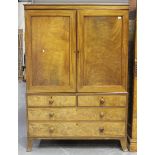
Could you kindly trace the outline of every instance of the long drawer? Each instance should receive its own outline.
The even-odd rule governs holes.
[[[44,95],[46,96],[40,95],[28,95],[27,98],[28,106],[41,106],[39,107],[46,106],[52,106],[50,107],[59,106],[75,106],[76,104],[76,97],[74,96],[48,96]]]
[[[60,122],[44,123],[30,122],[29,125],[29,136],[32,137],[58,137],[62,138],[73,137],[92,137],[90,138],[97,137],[120,137],[125,135],[125,123],[121,122],[105,122],[99,121],[101,122]]]
[[[78,106],[126,106],[127,98],[126,100],[126,95],[97,95],[95,96],[78,96]]]
[[[124,108],[102,108],[98,107],[92,108],[87,108],[83,107],[79,108],[73,108],[70,107],[66,108],[28,108],[28,119],[31,120],[113,120],[124,121],[126,117],[126,109]]]

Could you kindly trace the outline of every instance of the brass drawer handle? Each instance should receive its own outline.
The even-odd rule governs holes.
[[[102,118],[104,117],[104,113],[102,111],[100,114],[101,119]]]
[[[102,126],[100,129],[99,127],[99,132],[102,133],[104,132],[104,128]]]
[[[54,102],[54,100],[50,100],[49,103],[51,106]]]
[[[50,133],[53,133],[54,131],[54,127],[51,127],[49,130]]]
[[[54,115],[53,111],[52,113],[49,113],[49,117],[53,117]]]
[[[100,104],[103,105],[105,102],[104,98],[102,97],[100,100]]]

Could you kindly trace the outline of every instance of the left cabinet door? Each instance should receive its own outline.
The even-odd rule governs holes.
[[[25,10],[26,24],[26,72],[27,88],[27,92],[75,92],[76,90],[76,60],[76,53],[75,55],[76,47],[76,11],[72,10]]]

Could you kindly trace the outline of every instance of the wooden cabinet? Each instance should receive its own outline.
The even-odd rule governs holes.
[[[127,125],[128,91],[127,77],[128,71],[128,6],[124,5],[80,5],[76,4],[72,5],[43,5],[25,5],[26,35],[26,66],[27,98],[27,109],[28,151],[31,151],[33,139],[108,139],[117,139],[121,141],[122,150],[126,151],[127,133]]]

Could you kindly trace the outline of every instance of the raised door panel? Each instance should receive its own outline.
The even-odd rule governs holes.
[[[124,10],[120,11],[121,10],[82,10],[78,12],[78,47],[79,51],[78,68],[78,91],[83,92],[104,92],[123,91],[121,92],[127,91],[127,40],[128,22],[127,24],[128,12]]]
[[[75,55],[74,51],[76,50],[75,17],[75,11],[71,11],[65,10],[67,11],[57,10],[45,10],[41,11],[27,11],[26,16],[27,18],[26,23],[27,41],[26,39],[27,45],[27,64],[28,68],[27,69],[28,91],[51,92],[71,92],[75,91],[76,87],[75,81]]]

